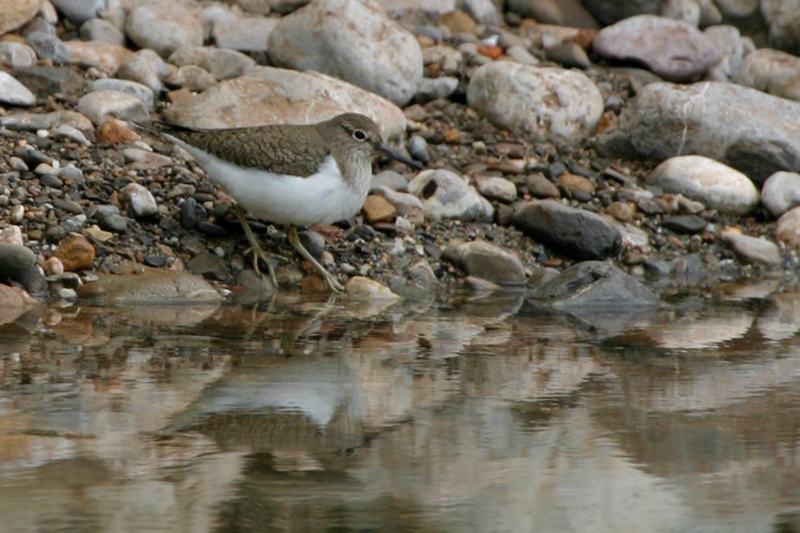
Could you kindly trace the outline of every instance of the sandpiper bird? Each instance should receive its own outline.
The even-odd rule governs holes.
[[[325,225],[351,217],[362,207],[368,192],[372,175],[372,162],[380,152],[414,168],[420,167],[385,147],[377,125],[371,118],[355,113],[344,113],[326,121],[309,125],[275,125],[207,130],[189,128],[155,121],[143,129],[162,135],[191,154],[212,181],[224,188],[237,201],[236,212],[251,246],[254,269],[259,273],[258,258],[267,264],[272,282],[277,287],[276,275],[268,253],[261,248],[246,218],[246,211],[258,218],[286,226],[289,242],[322,276],[331,290],[342,291],[343,287],[303,246],[297,233],[297,226]]]

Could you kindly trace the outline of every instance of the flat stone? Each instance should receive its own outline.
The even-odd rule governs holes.
[[[44,98],[57,93],[68,95],[77,95],[84,89],[84,82],[81,76],[68,67],[54,66],[35,65],[30,67],[19,69],[14,74],[18,80],[40,98]]]
[[[77,110],[90,119],[95,125],[99,126],[109,120],[116,118],[131,121],[146,122],[150,117],[147,107],[143,101],[135,96],[123,92],[108,90],[101,90],[88,93],[79,100]]]
[[[592,46],[595,52],[606,58],[622,61],[634,61],[645,65],[656,74],[669,81],[680,82],[692,81],[698,78],[718,61],[719,53],[714,45],[697,27],[685,22],[649,15],[637,15],[623,20],[600,30],[594,40]]]
[[[101,41],[67,41],[65,44],[70,53],[70,62],[80,64],[86,66],[93,66],[102,70],[113,76],[128,59],[133,55],[132,51],[123,46]]]
[[[476,176],[474,182],[477,189],[481,194],[487,198],[496,200],[507,203],[511,203],[517,199],[517,188],[512,182],[504,178],[498,177]]]
[[[460,243],[448,245],[443,252],[442,258],[462,268],[468,275],[480,278],[501,285],[523,285],[526,280],[525,270],[517,255],[510,251],[484,241],[474,241],[467,243]]]
[[[388,288],[378,282],[362,276],[355,276],[346,283],[344,296],[346,299],[359,301],[379,299],[380,300],[397,300],[402,299]]]
[[[104,79],[99,79],[89,83],[89,91],[96,91],[102,90],[109,91],[116,91],[128,94],[140,99],[146,105],[148,109],[154,109],[155,105],[155,98],[153,92],[149,87],[134,81],[120,79],[106,78]]]
[[[766,239],[740,234],[733,232],[723,232],[723,238],[742,262],[751,264],[755,263],[771,266],[778,266],[781,262],[781,255],[779,247],[774,243]]]
[[[266,51],[268,37],[278,23],[280,19],[263,17],[237,17],[213,25],[212,36],[217,46],[221,48],[245,52]]]
[[[397,215],[397,209],[387,200],[383,196],[377,195],[368,195],[362,208],[366,221],[371,224],[393,220]]]
[[[676,215],[678,216],[667,217],[662,220],[662,227],[681,234],[694,234],[702,232],[709,223],[701,217],[694,215]]]
[[[101,41],[120,46],[124,46],[126,38],[123,32],[111,23],[105,20],[98,18],[92,18],[84,23],[80,28],[80,36],[85,41]]]
[[[48,59],[57,64],[62,64],[67,62],[71,59],[71,54],[69,49],[58,37],[44,32],[37,31],[31,33],[26,36],[26,43],[33,48],[40,59]]]
[[[673,157],[658,165],[647,178],[647,183],[661,187],[665,192],[677,193],[724,213],[743,215],[753,210],[759,201],[759,193],[752,181],[745,175],[734,169],[703,156],[690,155]]]
[[[11,75],[3,71],[0,71],[0,102],[11,105],[18,106],[30,106],[34,104],[36,100],[35,95],[26,87]]]
[[[178,304],[182,306],[193,304],[219,303],[223,299],[219,292],[210,283],[199,276],[188,272],[180,272],[161,269],[148,270],[140,274],[127,274],[112,276],[100,276],[99,282],[103,287],[107,303],[116,305],[157,304]]]
[[[598,214],[567,206],[553,200],[524,202],[516,207],[512,220],[513,226],[540,243],[567,257],[582,260],[600,260],[617,255],[621,249],[622,239],[620,232],[609,219]]]

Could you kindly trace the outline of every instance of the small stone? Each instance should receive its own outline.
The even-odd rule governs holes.
[[[591,180],[583,176],[567,172],[562,173],[557,180],[557,185],[573,194],[580,192],[591,195],[594,194],[595,187]]]
[[[723,239],[729,244],[736,255],[745,263],[757,263],[772,266],[778,266],[781,262],[781,256],[779,247],[775,243],[763,238],[758,238],[729,231],[723,233]]]
[[[22,68],[32,67],[36,62],[36,53],[31,47],[25,44],[11,41],[0,42],[0,65],[8,67],[13,71]]]
[[[4,71],[0,71],[0,102],[17,106],[30,106],[34,104],[36,99],[33,93],[25,86],[12,76]]]
[[[561,198],[561,194],[556,184],[551,181],[541,173],[537,172],[526,177],[525,182],[529,193],[535,198]]]
[[[80,37],[85,41],[100,41],[122,46],[125,44],[125,34],[108,21],[98,18],[92,18],[84,23],[80,29]]]
[[[173,161],[170,157],[160,154],[137,148],[126,148],[123,152],[126,161],[132,163],[130,167],[137,170],[147,170],[172,165]]]
[[[510,251],[483,241],[474,241],[467,243],[450,244],[444,251],[442,258],[457,265],[465,270],[468,275],[487,280],[494,283],[509,285],[521,285],[525,283],[526,279],[524,268],[518,257]]]
[[[210,73],[202,67],[195,65],[183,65],[175,72],[166,78],[165,81],[169,86],[186,88],[189,91],[201,92],[218,83],[217,79]]]
[[[131,127],[126,121],[117,119],[111,119],[104,122],[97,131],[97,140],[101,143],[109,143],[116,144],[133,142],[134,138],[134,133]]]
[[[64,270],[68,272],[72,272],[93,266],[96,251],[94,247],[83,235],[77,234],[71,234],[59,244],[54,255],[62,262]]]
[[[208,279],[222,281],[230,278],[231,276],[225,260],[215,254],[204,252],[188,260],[187,265],[189,271],[195,274],[200,275]]]
[[[791,209],[800,205],[800,173],[780,171],[772,175],[764,182],[761,193],[761,201],[774,217],[778,218]]]
[[[154,50],[162,57],[167,57],[175,50],[181,46],[200,46],[203,42],[203,28],[198,18],[184,6],[174,1],[163,2],[141,5],[131,10],[126,20],[125,31],[129,38],[141,48],[148,48]]]
[[[40,59],[50,59],[56,64],[63,64],[70,60],[71,56],[70,51],[64,43],[57,37],[44,32],[37,31],[31,33],[26,36],[26,43],[33,48]]]
[[[378,195],[368,195],[362,208],[365,218],[370,224],[374,224],[378,222],[391,221],[397,216],[397,210],[393,205],[382,196]]]
[[[123,188],[121,192],[121,198],[128,205],[130,213],[137,218],[144,218],[153,216],[158,213],[158,206],[155,199],[150,191],[143,186],[137,183],[130,183]]]
[[[605,208],[605,212],[618,220],[625,222],[630,222],[635,214],[636,210],[635,204],[628,202],[615,201]]]
[[[662,222],[662,227],[681,234],[693,234],[702,232],[709,223],[701,217],[694,215],[679,215],[677,216],[667,217]]]
[[[79,112],[83,114],[93,122],[96,126],[100,126],[107,121],[114,118],[128,120],[146,122],[150,117],[146,104],[141,99],[126,93],[110,90],[93,91],[80,98],[77,108]]]
[[[13,205],[10,210],[10,222],[13,224],[18,224],[24,219],[25,209],[23,205]]]
[[[100,227],[105,230],[120,233],[127,231],[127,221],[124,217],[120,215],[118,208],[111,205],[96,205],[92,211],[88,213],[91,217],[96,219]]]
[[[349,280],[345,286],[345,298],[358,301],[379,299],[388,300],[397,300],[402,299],[388,288],[378,282],[362,276],[355,276]]]
[[[104,243],[110,240],[114,237],[113,233],[102,230],[99,226],[95,225],[91,225],[83,230],[83,234],[88,237],[101,243]]]
[[[507,203],[513,202],[517,197],[517,190],[515,184],[504,178],[497,177],[477,176],[475,179],[475,184],[478,191],[485,197]]]
[[[54,256],[47,259],[44,267],[46,275],[50,276],[64,274],[64,266],[61,260],[58,257]]]

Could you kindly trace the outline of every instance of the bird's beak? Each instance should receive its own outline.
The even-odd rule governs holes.
[[[422,170],[424,167],[419,162],[413,161],[397,153],[383,144],[379,144],[378,150],[392,159],[404,164],[409,167],[416,170]]]

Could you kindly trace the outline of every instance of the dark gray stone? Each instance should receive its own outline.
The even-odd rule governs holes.
[[[21,69],[17,69],[14,73],[15,78],[40,98],[42,98],[58,93],[75,95],[79,93],[83,88],[84,83],[81,77],[68,67],[37,65]]]
[[[71,53],[64,43],[57,37],[44,32],[37,31],[29,34],[26,38],[26,43],[34,49],[40,59],[49,59],[58,64],[66,63],[70,59]]]
[[[518,257],[509,251],[484,241],[474,241],[467,243],[450,244],[444,251],[442,258],[462,268],[469,275],[503,285],[524,285],[526,278],[524,268]]]
[[[659,297],[637,280],[610,263],[594,261],[586,261],[570,267],[557,276],[532,289],[527,296],[533,299],[562,310],[583,314],[612,311],[621,313],[643,308],[656,308],[660,303]]]
[[[701,232],[706,226],[708,222],[701,217],[694,215],[677,215],[679,216],[667,217],[662,222],[662,227],[678,233],[687,234],[693,234]]]
[[[600,260],[617,255],[621,248],[621,234],[606,217],[579,209],[566,206],[554,200],[526,202],[517,208],[512,220],[514,226],[538,242],[567,257],[582,260]]]
[[[0,243],[0,279],[16,279],[17,276],[31,267],[35,264],[36,258],[35,253],[26,247],[21,245],[8,243]]]
[[[220,281],[228,279],[231,275],[228,269],[226,262],[220,257],[215,254],[204,252],[191,259],[187,262],[187,266],[190,271],[195,274],[200,275],[208,279]]]

